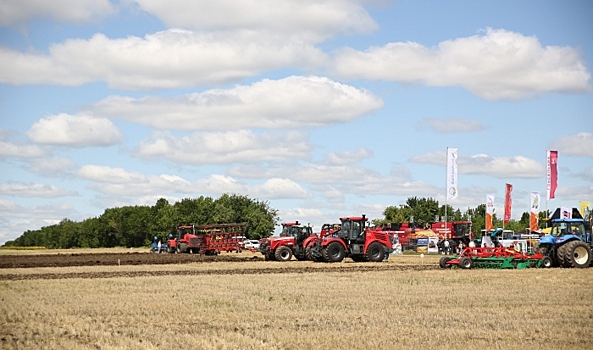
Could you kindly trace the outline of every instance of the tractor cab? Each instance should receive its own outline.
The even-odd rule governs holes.
[[[312,228],[309,226],[303,226],[297,221],[294,222],[282,223],[283,230],[280,234],[281,237],[293,237],[297,245],[301,243],[308,237],[312,234]]]
[[[560,221],[552,221],[552,227],[550,231],[550,235],[555,237],[559,237],[567,235],[573,235],[579,237],[582,241],[587,241],[585,226],[583,220],[575,219],[564,219]]]
[[[363,243],[366,240],[363,234],[365,227],[367,219],[364,214],[360,217],[346,217],[340,218],[341,224],[341,229],[337,232],[338,237],[346,241]]]

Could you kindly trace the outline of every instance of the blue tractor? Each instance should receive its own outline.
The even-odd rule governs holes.
[[[591,239],[591,227],[582,217],[577,208],[568,209],[558,208],[549,219],[551,226],[550,232],[542,237],[536,251],[550,257],[554,266],[566,267],[585,268],[590,266],[592,262]]]

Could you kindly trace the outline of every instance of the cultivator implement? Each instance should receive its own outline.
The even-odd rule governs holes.
[[[445,268],[458,267],[464,269],[478,268],[501,269],[521,269],[535,267],[551,267],[552,263],[550,258],[539,253],[533,254],[528,254],[505,247],[492,248],[484,247],[480,248],[476,247],[467,247],[458,256],[452,257],[442,257],[439,262],[440,268]]]

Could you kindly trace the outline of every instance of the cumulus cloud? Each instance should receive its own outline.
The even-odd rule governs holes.
[[[353,0],[319,0],[313,1],[287,0],[171,0],[167,1],[149,0],[134,0],[143,10],[157,17],[169,27],[185,28],[201,31],[226,31],[240,29],[272,33],[283,36],[290,36],[297,37],[301,40],[317,42],[337,33],[367,33],[376,29],[377,25],[361,4],[367,1]]]
[[[292,76],[278,80],[263,80],[248,86],[239,86],[224,90],[218,89],[176,97],[166,97],[150,96],[136,99],[122,96],[111,96],[95,104],[90,110],[95,115],[126,120],[160,129],[197,130],[234,130],[248,128],[278,128],[313,127],[349,121],[383,107],[383,101],[368,91],[339,83],[326,78],[313,76]]]
[[[165,159],[183,164],[215,164],[269,162],[281,162],[290,159],[302,159],[307,158],[312,147],[308,142],[308,136],[296,131],[288,131],[284,133],[267,133],[259,134],[249,130],[240,130],[228,132],[211,132],[195,133],[189,136],[177,137],[168,132],[155,133],[149,138],[141,141],[135,155],[142,158],[148,158]]]
[[[76,147],[108,146],[120,143],[124,136],[112,122],[105,118],[97,118],[89,116],[73,116],[66,114],[59,114],[40,119],[38,122],[34,123],[30,129],[26,132],[27,136],[34,142],[43,144]]]
[[[287,67],[307,69],[321,65],[326,58],[324,53],[312,45],[299,41],[274,40],[249,31],[229,33],[199,33],[177,29],[170,29],[141,37],[131,36],[125,38],[111,39],[102,34],[97,34],[89,39],[70,39],[60,44],[52,44],[46,53],[24,53],[0,45],[0,82],[17,85],[32,84],[53,84],[69,86],[77,86],[94,81],[105,81],[110,88],[129,90],[142,90],[187,87],[236,81],[267,71]]]
[[[78,174],[79,177],[87,180],[98,182],[117,184],[129,184],[148,183],[148,180],[146,176],[136,172],[129,172],[121,168],[113,168],[108,166],[88,165],[84,165],[79,169]]]
[[[273,177],[288,178],[297,181],[320,186],[332,186],[336,191],[327,192],[328,187],[313,187],[324,191],[334,196],[339,196],[338,192],[362,195],[370,194],[401,195],[432,195],[438,192],[438,188],[422,181],[415,181],[408,178],[401,177],[394,173],[387,176],[361,166],[351,165],[336,165],[305,163],[297,166],[293,165],[289,166],[283,165],[267,167],[255,166],[237,166],[229,168],[227,172],[233,176],[245,178],[269,178]]]
[[[458,170],[460,174],[485,175],[503,179],[512,178],[522,178],[531,179],[544,177],[546,172],[544,165],[532,159],[523,156],[503,157],[493,157],[483,154],[479,154],[471,156],[459,156],[458,161]],[[440,151],[421,155],[417,155],[410,158],[409,161],[415,163],[421,163],[446,166],[446,157],[445,152]]]
[[[558,150],[561,155],[564,154],[574,156],[593,157],[593,133],[583,132],[573,135],[563,136],[556,140],[552,143],[551,148],[552,149]]]
[[[266,199],[299,199],[311,197],[311,194],[306,191],[302,186],[291,180],[278,178],[273,178],[268,180],[263,184],[255,187],[253,192],[255,197]]]
[[[327,158],[327,163],[334,165],[345,165],[359,162],[361,160],[366,159],[372,157],[373,152],[361,147],[357,151],[353,152],[343,151],[345,152],[332,152],[328,153]]]
[[[487,28],[483,34],[440,42],[438,47],[430,48],[414,42],[400,42],[390,43],[380,47],[372,47],[363,52],[348,48],[335,52],[335,62],[332,66],[337,76],[347,79],[365,79],[394,81],[413,84],[424,84],[430,86],[461,86],[479,97],[490,100],[526,98],[543,92],[586,92],[591,90],[590,75],[578,49],[570,47],[542,46],[536,37],[528,36],[505,30],[498,30]]]
[[[46,18],[61,22],[76,23],[82,23],[92,21],[114,13],[117,10],[109,0],[53,0],[49,1],[43,0],[3,0],[0,9],[0,26],[11,26],[23,24],[35,18]]]
[[[67,190],[54,185],[40,184],[16,182],[7,182],[9,183],[0,184],[0,194],[12,196],[42,198],[53,198],[67,196],[75,196],[79,194],[76,192]]]
[[[415,129],[420,131],[429,129],[434,131],[438,133],[451,133],[470,132],[483,130],[484,126],[477,119],[471,120],[466,120],[455,117],[448,117],[443,119],[431,118],[426,118],[419,122],[415,125]]]
[[[118,197],[125,196],[141,196],[178,193],[195,193],[189,181],[175,175],[161,174],[163,175],[147,175],[145,180],[141,182],[135,182],[131,181],[126,183],[124,179],[118,182],[114,182],[107,179],[97,179],[87,187],[105,195]],[[129,173],[128,175],[134,176],[134,173]],[[125,174],[119,174],[125,177]]]
[[[41,157],[45,155],[45,151],[35,145],[20,144],[8,142],[0,141],[0,157],[11,157],[32,158],[36,158]]]
[[[71,176],[71,172],[76,168],[76,163],[68,158],[59,158],[56,157],[52,158],[47,158],[31,160],[25,167],[28,171],[44,176],[49,177],[67,177]]]

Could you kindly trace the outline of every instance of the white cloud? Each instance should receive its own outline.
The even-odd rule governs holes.
[[[28,171],[44,176],[49,177],[70,177],[70,172],[76,168],[76,163],[68,158],[57,158],[47,158],[31,160],[25,167]]]
[[[543,92],[586,92],[591,90],[590,75],[579,51],[573,47],[542,46],[536,37],[530,37],[517,33],[504,30],[496,30],[488,28],[484,34],[440,42],[437,48],[429,48],[413,42],[402,42],[390,43],[381,47],[372,47],[363,52],[348,48],[338,51],[335,55],[335,62],[332,66],[338,77],[352,79],[362,78],[366,79],[394,81],[432,86],[461,86],[479,97],[490,100],[526,98]]]
[[[77,23],[89,22],[114,13],[116,10],[109,0],[53,0],[49,1],[45,0],[3,0],[0,9],[0,26],[12,26],[25,23],[35,18],[49,18],[60,22]]]
[[[367,1],[353,0],[320,0],[312,1],[290,0],[171,0],[167,1],[151,0],[134,0],[143,10],[152,14],[160,19],[169,27],[180,27],[190,29],[215,31],[240,29],[260,32],[275,33],[284,37],[288,36],[297,37],[302,40],[317,42],[329,36],[340,32],[351,33],[367,33],[376,29],[377,25],[361,4]]]
[[[95,115],[126,120],[160,129],[197,130],[233,130],[247,128],[276,128],[314,127],[350,121],[383,107],[383,101],[368,91],[339,83],[326,78],[313,76],[291,76],[280,80],[263,80],[248,86],[238,86],[225,90],[218,89],[176,97],[166,97],[150,96],[137,99],[123,96],[111,96],[95,104],[89,111]]]
[[[311,194],[307,192],[304,188],[292,180],[277,178],[273,178],[268,180],[260,186],[255,186],[253,193],[254,196],[258,198],[269,199],[299,199],[311,197]]]
[[[87,40],[79,39],[70,39],[61,44],[54,44],[49,47],[48,54],[34,53],[24,53],[5,47],[0,47],[0,82],[17,85],[32,84],[49,84],[76,86],[95,81],[105,81],[110,88],[136,90],[188,87],[234,81],[253,76],[265,71],[288,67],[306,69],[321,65],[327,57],[323,52],[310,44],[299,41],[287,42],[283,40],[266,37],[248,31],[231,33],[196,33],[175,28],[147,35],[143,38],[131,36],[125,38],[111,39],[102,34],[97,34]]]
[[[96,182],[116,184],[133,184],[148,183],[147,177],[137,172],[129,172],[121,168],[113,168],[108,166],[88,165],[83,165],[78,172],[78,176],[84,179]]]
[[[343,151],[345,152],[332,152],[328,153],[327,158],[327,163],[333,165],[344,165],[356,163],[361,160],[366,159],[372,157],[373,152],[361,147],[357,151],[353,152]]]
[[[142,158],[148,158],[165,159],[184,164],[216,164],[266,162],[281,162],[290,159],[302,159],[307,158],[312,147],[308,142],[308,136],[296,131],[288,131],[284,133],[270,133],[258,134],[249,130],[230,131],[232,132],[195,133],[189,136],[177,137],[168,132],[154,133],[152,137],[141,141],[135,155]]]
[[[67,190],[54,185],[35,184],[31,183],[13,182],[0,184],[0,194],[5,195],[23,197],[46,198],[53,198],[67,196],[74,196],[78,195],[76,192]]]
[[[564,154],[574,156],[593,157],[593,133],[583,132],[575,135],[563,136],[559,138],[552,143],[551,149],[558,150],[560,155]]]
[[[470,157],[464,156],[459,156],[458,161],[458,170],[460,174],[485,175],[503,179],[514,178],[519,178],[532,179],[544,177],[546,171],[544,165],[532,159],[523,156],[501,157],[493,157],[483,154],[478,154]],[[410,162],[440,165],[445,166],[446,162],[446,157],[445,152],[436,152],[413,156],[409,160]]]
[[[556,196],[563,200],[578,201],[591,201],[591,198],[593,198],[593,186],[568,187],[563,186],[559,186],[556,192]]]
[[[438,133],[449,133],[470,132],[483,130],[484,126],[477,119],[471,120],[464,120],[459,118],[453,117],[448,117],[443,119],[431,118],[426,118],[415,125],[416,130],[420,130],[418,131],[429,129],[434,131]]]
[[[586,169],[583,171],[577,174],[574,175],[587,181],[589,181],[593,183],[593,167]]]
[[[36,122],[32,126],[26,133],[31,140],[37,143],[53,145],[58,145],[74,147],[108,146],[120,143],[123,138],[122,133],[114,126],[112,122],[105,118],[97,118],[89,116],[73,116],[66,114],[60,114],[43,118]]]
[[[32,158],[36,158],[41,157],[45,155],[45,151],[35,145],[19,144],[7,142],[0,141],[0,157],[13,157]]]

